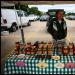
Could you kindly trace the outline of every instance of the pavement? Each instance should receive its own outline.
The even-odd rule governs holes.
[[[32,43],[34,43],[36,41],[46,41],[44,42],[51,40],[52,40],[52,36],[47,32],[46,27],[46,21],[41,22],[43,21],[39,22],[41,21],[35,21],[31,23],[31,26],[23,27],[24,34],[24,38],[26,43],[30,41]],[[22,40],[21,36],[21,32],[19,28],[16,32],[12,32],[8,34],[10,35],[1,36],[1,71],[3,74],[3,71],[5,60],[8,55],[14,51],[15,46],[15,42],[20,41]],[[67,25],[68,31],[66,39],[70,42],[74,42],[75,44],[75,20],[66,20],[65,18]]]

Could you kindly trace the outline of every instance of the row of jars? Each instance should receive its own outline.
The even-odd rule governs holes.
[[[27,51],[32,51],[33,53],[35,52],[38,51],[38,53],[41,52],[41,53],[48,53],[49,54],[50,53],[51,54],[52,53],[52,49],[51,48],[53,48],[53,43],[52,42],[49,42],[46,44],[42,42],[42,43],[39,44],[38,43],[34,45],[31,44],[31,42],[28,43],[22,47],[25,47],[25,51],[27,50]],[[63,55],[71,54],[70,55],[75,55],[75,47],[73,43],[69,43],[69,45],[68,46],[63,46],[60,44],[57,46],[58,49],[57,50],[58,53],[61,55],[63,53]],[[16,42],[16,48],[15,48],[15,53],[18,54],[20,53],[20,48],[21,47],[19,42]],[[38,49],[36,47],[38,47]],[[44,52],[43,50],[45,50]],[[40,50],[40,51],[37,50]],[[46,51],[47,50],[47,52]],[[48,52],[48,51],[50,51]],[[42,50],[42,51],[41,50]]]
[[[62,47],[57,46],[59,47],[58,48],[57,51],[58,49],[58,54],[60,54],[60,56],[63,52],[63,55],[75,55],[75,45],[73,43],[69,43],[68,47],[67,45]]]

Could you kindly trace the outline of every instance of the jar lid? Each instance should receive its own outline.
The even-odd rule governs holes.
[[[31,44],[31,42],[27,42],[27,44]]]
[[[49,41],[48,44],[52,44],[52,41]]]
[[[20,42],[16,42],[16,44],[20,44]]]

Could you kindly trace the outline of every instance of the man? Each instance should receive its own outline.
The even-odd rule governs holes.
[[[52,36],[55,41],[62,40],[64,40],[66,38],[67,34],[67,28],[66,23],[63,17],[64,17],[64,12],[60,10],[58,10],[57,9],[55,18],[52,18],[49,23],[48,27],[47,31],[48,29],[48,31]]]

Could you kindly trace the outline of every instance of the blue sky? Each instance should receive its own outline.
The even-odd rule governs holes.
[[[31,8],[32,7],[38,7],[38,10],[45,12],[47,12],[49,8],[50,9],[63,9],[68,12],[75,12],[75,4],[61,4],[57,5],[27,5]]]

